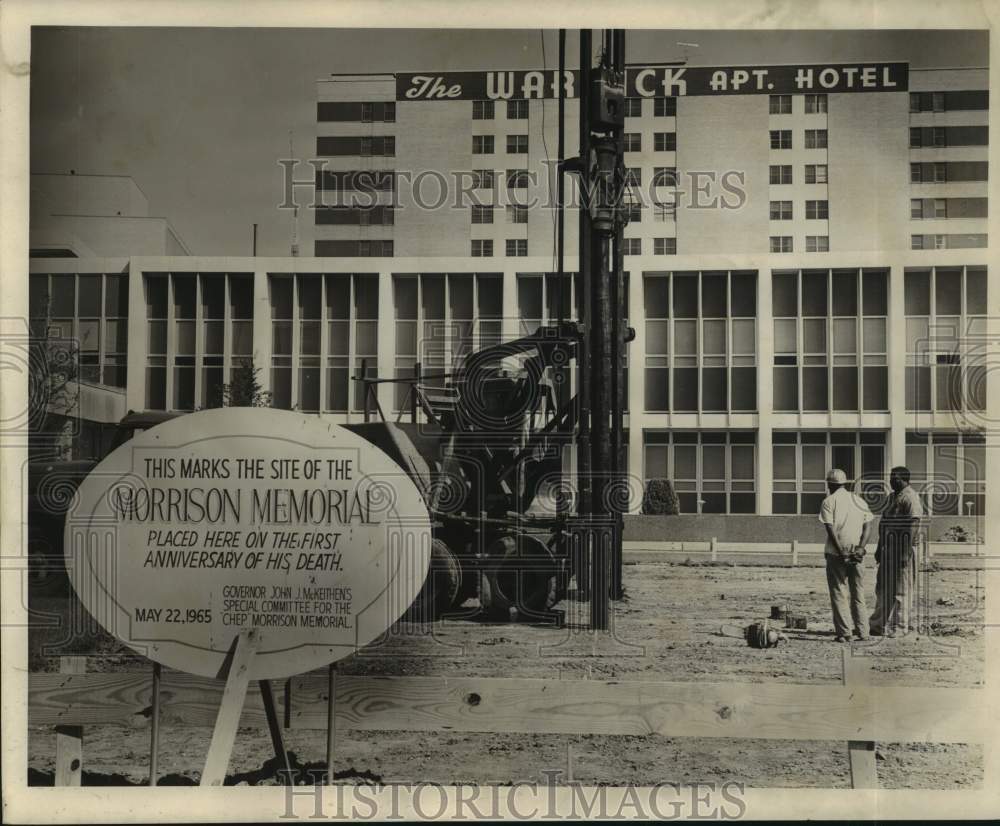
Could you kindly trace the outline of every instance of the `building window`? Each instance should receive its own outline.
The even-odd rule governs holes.
[[[932,111],[940,113],[945,111],[945,92],[932,92]]]
[[[793,242],[791,236],[770,236],[770,253],[791,253],[793,250]]]
[[[829,236],[806,236],[806,252],[829,252]]]
[[[641,187],[642,183],[641,168],[633,168],[625,168],[625,178],[624,182],[626,188],[636,188]]]
[[[642,98],[636,97],[630,97],[625,99],[625,117],[632,117],[637,118],[642,116]]]
[[[947,146],[946,132],[944,127],[932,127],[932,145],[939,148]]]
[[[472,184],[474,189],[486,189],[493,190],[495,183],[495,170],[489,169],[478,169],[473,171],[472,176]]]
[[[770,201],[769,216],[770,220],[792,220],[792,201]]]
[[[183,411],[220,406],[223,400],[223,385],[232,380],[232,371],[252,356],[253,279],[251,274],[225,273],[148,273],[144,278],[148,335],[146,408]],[[114,334],[116,338],[124,335],[124,318],[115,324]],[[124,367],[124,361],[115,359],[115,368]],[[107,288],[104,307],[109,310]]]
[[[923,219],[923,199],[918,198],[910,199],[910,219]]]
[[[275,275],[269,277],[272,314],[272,406],[285,409],[297,409],[307,412],[361,410],[364,400],[363,383],[350,381],[352,376],[375,374],[378,349],[378,275]],[[326,369],[321,369],[324,352]]]
[[[80,381],[124,388],[126,384],[128,342],[128,276],[119,274],[54,274],[50,275],[31,275],[29,281],[29,303],[30,345],[34,355],[44,363],[66,359],[76,367]],[[166,297],[165,291],[156,317],[162,325],[157,338],[162,340],[162,353],[166,354]],[[150,343],[154,339],[151,326]]]
[[[672,117],[676,116],[676,105],[677,101],[675,97],[658,97],[654,99],[654,117]]]
[[[937,219],[944,219],[948,217],[947,212],[947,199],[933,199],[933,217]]]
[[[495,110],[494,105],[494,101],[490,100],[477,100],[472,102],[472,116],[473,120],[493,120]]]
[[[653,174],[653,185],[657,187],[677,187],[677,174],[676,167],[654,167]]]
[[[374,103],[362,103],[362,107],[361,122],[369,123],[374,120]]]
[[[558,275],[554,273],[532,273],[517,275],[517,303],[520,322],[520,335],[525,336],[534,334],[540,327],[553,324],[560,318],[571,321],[577,320],[582,302],[579,276],[575,273],[565,273],[561,283]],[[568,365],[552,364],[544,368],[540,380],[554,389],[555,403],[558,409],[563,407],[576,391],[574,372]],[[628,357],[626,353],[623,380],[624,399],[628,399]],[[628,274],[625,274],[625,325],[629,314],[628,295]]]
[[[911,484],[921,497],[927,516],[985,516],[986,470],[986,450],[984,434],[979,432],[929,432],[907,431],[905,439],[906,444],[905,463],[911,474]]]
[[[537,274],[519,274],[517,278],[518,292],[518,309],[521,322],[521,335],[531,335],[541,326],[556,322],[559,316],[559,275],[554,273]],[[562,286],[562,317],[566,320],[577,320],[580,303],[580,279],[577,273],[566,273]]]
[[[490,135],[474,135],[472,138],[472,154],[492,154],[494,151],[494,136]]]
[[[383,122],[396,122],[396,106],[395,102],[385,102],[383,105]]]
[[[772,435],[773,483],[772,510],[774,514],[816,514],[828,493],[825,481],[826,472],[831,468],[842,469],[853,484],[853,490],[871,504],[876,512],[884,505],[886,494],[886,433],[879,431],[828,431],[800,432],[775,430]]]
[[[623,137],[624,143],[624,152],[641,152],[641,133],[625,133]]]
[[[676,151],[676,132],[658,132],[654,134],[654,150],[658,152],[663,151]]]
[[[919,113],[921,110],[921,99],[919,93],[911,92],[909,95],[909,109],[910,113]]]
[[[911,250],[920,250],[924,249],[924,235],[911,235]]]
[[[502,303],[502,277],[497,274],[474,274],[393,275],[393,295],[396,336],[394,368],[397,380],[413,378],[418,362],[424,377],[420,385],[441,388],[443,392],[450,379],[444,377],[458,369],[469,353],[499,342],[501,331]],[[399,411],[408,408],[410,403],[410,386],[403,381],[395,385],[394,410]]]
[[[888,407],[887,341],[887,274],[885,270],[823,269],[772,272],[772,293],[774,324],[774,347],[773,406],[775,411],[827,412],[832,411],[885,411]]]
[[[508,135],[506,139],[506,148],[508,154],[528,154],[528,135]]]
[[[515,119],[528,119],[528,100],[518,99],[520,100],[511,100],[507,101],[507,118],[512,120]]]
[[[828,113],[827,103],[828,99],[826,94],[805,94],[805,114],[811,114]]]
[[[529,181],[529,175],[528,170],[507,170],[506,183],[508,189],[527,189]]]
[[[772,185],[779,185],[792,184],[793,180],[792,165],[771,165],[769,168],[769,183]]]
[[[697,412],[756,411],[756,272],[705,271],[707,272],[644,273],[645,347],[644,406],[647,411]]]
[[[652,479],[669,479],[677,492],[681,514],[736,513],[753,513],[757,510],[756,493],[756,434],[751,431],[667,431],[643,430],[644,481],[647,485]]]
[[[943,162],[935,162],[933,165],[933,181],[936,183],[942,183],[947,181],[947,165]]]
[[[628,256],[640,256],[642,253],[641,249],[642,243],[641,238],[623,238],[623,255]]]
[[[910,179],[911,183],[919,183],[923,182],[923,164],[919,163],[910,163]]]
[[[806,200],[806,219],[828,219],[829,215],[828,200]]]
[[[654,206],[653,216],[655,222],[674,222],[676,219],[676,208],[674,204],[666,203],[668,204],[660,203]]]
[[[654,239],[654,255],[675,255],[677,251],[676,241],[676,237],[660,237]]]
[[[933,249],[945,249],[947,245],[946,244],[946,239],[945,235],[941,234],[936,235],[932,236],[933,240]]]
[[[507,239],[505,243],[505,253],[507,257],[527,257],[528,244],[527,239]]]
[[[824,129],[810,129],[805,131],[805,148],[810,149],[827,148],[828,144],[828,132]]]
[[[528,208],[523,206],[507,205],[506,210],[507,218],[509,223],[518,224],[528,224]]]
[[[824,164],[810,164],[805,166],[805,182],[808,184],[824,184],[828,183],[828,165]]]
[[[828,200],[806,200],[806,219],[828,219]]]
[[[629,203],[623,205],[623,210],[625,214],[625,219],[626,223],[639,223],[642,219],[642,207],[641,203]]]
[[[792,114],[792,95],[769,95],[769,115]]]
[[[904,273],[904,301],[906,348],[905,400],[907,411],[983,411],[986,403],[986,354],[983,342],[986,334],[987,272],[986,267],[938,267],[925,269],[907,269]]]
[[[471,253],[472,257],[493,257],[493,241],[490,239],[472,239],[471,244]]]
[[[486,205],[473,205],[471,208],[471,224],[493,224],[493,207]]]
[[[772,150],[785,149],[792,149],[792,134],[791,130],[770,130],[770,147]]]

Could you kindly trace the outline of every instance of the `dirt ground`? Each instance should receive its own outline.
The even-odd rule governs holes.
[[[339,665],[341,673],[732,682],[840,683],[842,675],[841,646],[833,641],[824,571],[820,566],[758,567],[683,562],[628,565],[625,569],[626,600],[613,604],[613,633],[596,645],[584,629],[589,605],[570,598],[558,606],[567,612],[565,628],[485,623],[466,618],[449,619],[429,629],[400,623],[383,640]],[[751,787],[846,788],[850,785],[846,743],[670,738],[659,736],[438,734],[391,732],[339,732],[335,775],[347,782],[507,783],[545,780],[545,772],[561,771],[564,778],[587,783],[684,783],[739,780]],[[872,683],[891,685],[977,687],[983,684],[984,640],[982,571],[935,566],[922,577],[927,633],[854,645],[854,653],[869,658]],[[886,788],[975,788],[982,784],[983,756],[979,745],[878,743],[876,756],[880,784]],[[84,731],[85,784],[139,784],[147,782],[149,731],[93,725]],[[56,653],[102,652],[88,658],[88,670],[130,670],[148,667],[101,635],[84,636],[68,649],[44,650],[59,638],[56,630],[37,628],[30,633],[32,671],[57,669]],[[161,783],[196,783],[212,732],[209,728],[164,729],[160,758]],[[273,758],[266,731],[246,728],[238,733],[228,783],[274,783]],[[810,617],[809,630],[788,632],[788,642],[766,652],[748,648],[740,635],[745,624],[767,617],[773,604]],[[55,732],[41,728],[30,731],[29,783],[51,784],[55,757]],[[325,732],[286,731],[286,743],[302,772],[323,770]],[[66,613],[67,600],[49,599],[31,607],[52,614]],[[874,571],[869,560],[868,593],[873,603]]]

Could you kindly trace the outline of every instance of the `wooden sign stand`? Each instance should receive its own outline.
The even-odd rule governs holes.
[[[227,657],[228,669],[225,664],[219,676],[225,676],[226,683],[200,783],[201,786],[220,786],[224,783],[249,683],[251,667],[260,643],[260,631],[255,628],[242,630],[236,638],[230,657]],[[271,685],[269,680],[258,680],[267,722],[275,753],[286,773],[286,780],[290,780],[291,767],[285,750]]]

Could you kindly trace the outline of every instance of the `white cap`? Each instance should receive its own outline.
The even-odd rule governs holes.
[[[834,468],[828,471],[825,481],[843,485],[847,483],[847,476],[843,470]]]

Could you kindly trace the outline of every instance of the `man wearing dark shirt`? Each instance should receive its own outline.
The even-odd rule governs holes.
[[[890,471],[889,484],[893,492],[880,520],[876,560],[878,564],[876,583],[876,608],[870,619],[871,634],[891,636],[904,635],[910,630],[917,569],[915,548],[919,538],[919,523],[924,511],[919,497],[910,485],[910,472],[906,467],[898,466]]]

